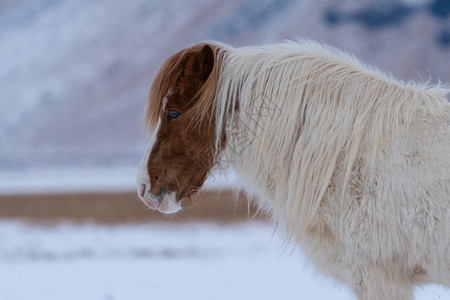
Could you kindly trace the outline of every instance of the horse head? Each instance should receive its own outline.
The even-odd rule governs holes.
[[[146,118],[147,126],[153,133],[149,147],[141,162],[138,174],[138,195],[147,206],[165,213],[174,213],[193,202],[192,197],[203,185],[214,162],[215,153],[214,142],[215,138],[214,113],[209,113],[200,118],[201,112],[209,109],[208,104],[213,96],[217,79],[217,71],[215,59],[217,50],[214,46],[207,44],[198,44],[181,51],[167,59],[159,70],[152,84],[149,94]]]

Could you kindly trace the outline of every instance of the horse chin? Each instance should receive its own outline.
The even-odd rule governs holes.
[[[180,204],[176,202],[176,193],[174,192],[171,192],[164,194],[163,198],[157,209],[161,212],[166,214],[170,214],[175,213],[181,210],[182,208]]]
[[[141,198],[145,205],[154,210],[157,210],[162,213],[166,214],[170,214],[175,213],[181,210],[182,210],[182,208],[180,204],[176,202],[176,193],[174,192],[166,192],[162,197],[148,197],[148,196]]]

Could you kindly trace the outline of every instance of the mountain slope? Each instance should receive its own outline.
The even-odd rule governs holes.
[[[183,47],[205,39],[216,39],[236,46],[267,43],[302,37],[323,41],[355,54],[364,61],[391,72],[403,80],[429,78],[450,82],[450,49],[444,36],[449,30],[449,10],[442,1],[376,1],[328,0],[324,1],[256,0],[209,1],[205,0],[182,1],[130,0],[93,1],[7,0],[0,5],[0,88],[0,108],[3,113],[0,119],[0,172],[6,173],[53,168],[114,167],[127,167],[137,165],[146,143],[142,125],[146,94],[157,69],[164,59]]]

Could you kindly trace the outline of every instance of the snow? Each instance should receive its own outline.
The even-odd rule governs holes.
[[[72,192],[81,191],[85,192],[90,191],[127,191],[135,189],[136,168],[130,167],[124,167],[120,168],[105,168],[101,169],[97,168],[59,168],[22,171],[3,173],[0,172],[0,195],[18,193],[22,194],[39,193]]]
[[[250,222],[224,226],[206,223],[146,224],[126,224],[110,226],[94,224],[59,224],[47,226],[8,221],[0,221],[0,300],[47,299],[83,300],[96,299],[154,299],[158,300],[185,299],[207,300],[274,299],[333,299],[337,300],[354,299],[347,289],[316,273],[310,265],[304,267],[306,260],[301,253],[285,248],[277,234],[273,235],[272,224]],[[416,292],[416,299],[450,299],[450,293],[442,288],[432,286]]]

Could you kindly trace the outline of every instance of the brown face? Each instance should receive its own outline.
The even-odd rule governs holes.
[[[141,168],[146,168],[148,175],[144,170],[140,170],[141,181],[138,177],[138,193],[141,199],[150,207],[168,213],[178,211],[181,207],[181,201],[184,206],[189,205],[195,192],[199,190],[205,181],[214,161],[214,144],[215,130],[212,122],[196,122],[193,117],[192,109],[197,102],[199,95],[213,68],[214,62],[214,54],[211,47],[206,45],[184,52],[178,62],[178,66],[175,71],[175,83],[169,88],[164,98],[160,100],[162,104],[159,119],[159,126],[154,143],[141,164]]]

